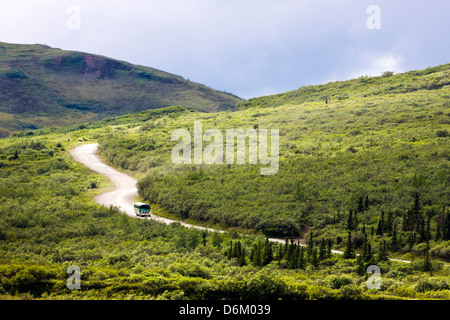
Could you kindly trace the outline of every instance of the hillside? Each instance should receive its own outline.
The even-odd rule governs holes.
[[[265,96],[252,99],[243,102],[238,105],[239,110],[254,107],[266,108],[289,104],[295,105],[299,105],[306,102],[323,102],[326,104],[330,102],[343,101],[350,98],[358,99],[361,98],[375,98],[380,95],[399,94],[405,94],[425,90],[437,90],[450,85],[450,63],[438,66],[429,68],[422,70],[416,70],[398,74],[394,74],[388,71],[379,77],[369,77],[365,76],[355,79],[344,81],[331,82],[326,84],[305,86],[293,91],[269,96]],[[450,107],[447,102],[446,107]]]
[[[445,82],[449,75],[449,65],[385,77],[364,78],[365,84],[356,85],[361,79],[315,86],[280,95],[251,99],[235,112],[202,113],[194,109],[175,106],[140,112],[73,126],[20,131],[0,141],[0,296],[21,298],[156,299],[449,299],[450,209],[449,85],[432,85],[435,80]],[[223,132],[232,128],[278,129],[280,134],[280,166],[277,175],[260,175],[260,164],[173,165],[170,154],[176,143],[170,140],[174,130],[185,128],[193,133],[194,121],[202,121],[203,130],[215,128]],[[105,178],[74,162],[66,150],[86,141],[99,142],[102,156],[110,163],[139,178],[139,200],[150,201],[153,213],[197,224],[229,230],[225,233],[206,233],[176,225],[166,226],[153,221],[142,221],[120,214],[113,208],[101,208],[93,203],[92,196],[110,189],[111,185]],[[77,264],[82,269],[82,291],[66,289],[66,267]],[[367,266],[375,264],[381,268],[382,280],[379,290],[367,289]],[[293,242],[280,245],[264,241],[266,236],[297,238],[308,246],[300,247]],[[394,92],[408,81],[415,85],[414,90]],[[343,97],[330,94],[339,88],[347,88]],[[412,263],[388,261],[387,257],[405,259]],[[343,250],[345,255],[330,254],[330,249]],[[327,92],[329,99],[320,99]]]
[[[403,238],[401,248],[408,252],[407,238],[415,227],[422,230],[422,238],[417,237],[417,244],[424,240],[424,224],[429,217],[431,231],[441,234],[450,198],[450,148],[448,143],[450,118],[449,105],[450,87],[444,84],[449,78],[449,64],[426,70],[405,73],[393,76],[368,78],[352,92],[351,87],[362,79],[310,87],[312,94],[297,95],[306,88],[285,94],[285,101],[279,95],[253,99],[245,103],[246,107],[232,113],[199,114],[194,112],[147,120],[132,129],[112,132],[100,139],[101,153],[113,164],[146,176],[139,183],[141,196],[150,202],[159,204],[169,213],[179,218],[206,224],[248,229],[279,237],[304,236],[313,229],[318,237],[331,237],[338,242],[345,238],[349,212],[353,215],[357,243],[361,244],[361,229],[376,230],[383,214],[388,221],[385,231],[391,236],[395,226]],[[260,176],[260,165],[172,165],[171,151],[175,144],[170,142],[171,134],[175,129],[186,128],[192,133],[194,120],[202,120],[203,130],[214,128],[224,133],[229,128],[280,129],[280,165],[278,173],[272,176]],[[347,88],[342,94],[346,98],[331,96],[323,101],[317,93],[332,92],[336,87]],[[407,225],[407,215],[413,210],[420,211],[420,217],[412,219],[423,227]],[[399,90],[412,78],[415,90]],[[292,96],[303,100],[297,103],[292,100]],[[267,103],[261,107],[262,99]]]
[[[133,65],[126,62],[88,53],[61,50],[42,45],[25,45],[0,43],[0,137],[7,136],[13,131],[60,125],[67,125],[100,119],[106,116],[119,115],[174,105],[193,107],[200,111],[207,112],[226,110],[233,110],[240,99],[230,94],[214,90],[203,85],[185,80],[181,77],[148,67]]]

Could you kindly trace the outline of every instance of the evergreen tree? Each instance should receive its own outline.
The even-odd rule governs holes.
[[[327,257],[328,259],[332,257],[332,241],[333,240],[329,239],[327,241]]]
[[[295,269],[297,268],[298,256],[298,245],[296,244],[292,244],[293,249],[292,252],[292,256],[290,260],[290,269]]]
[[[355,258],[355,254],[352,241],[351,233],[349,230],[346,246],[344,252],[344,259],[351,259]]]
[[[416,241],[416,233],[413,231],[409,232],[408,233],[408,241],[407,239],[409,250],[411,250],[414,245]]]
[[[245,250],[243,246],[241,249],[241,250],[238,261],[239,262],[239,266],[243,266],[246,265],[245,254]]]
[[[207,246],[206,245],[207,231],[203,231],[202,234],[202,238],[203,246]]]
[[[369,207],[369,199],[368,195],[365,196],[364,205],[364,210],[367,211]]]
[[[301,269],[305,269],[306,265],[304,254],[304,247],[302,246],[298,249],[300,250],[299,255],[298,267]]]
[[[363,255],[358,255],[357,258],[357,263],[356,261],[357,267],[357,274],[361,276],[365,274],[364,262],[362,256]]]
[[[390,246],[392,251],[397,251],[398,247],[397,228],[395,227],[393,227],[392,237],[391,244]]]
[[[284,254],[282,255],[286,256],[288,251],[289,245],[287,237],[285,240],[284,249]]]
[[[388,260],[387,251],[387,245],[385,241],[383,240],[380,244],[377,256],[377,261],[384,261]]]
[[[443,230],[443,240],[446,241],[450,240],[450,210],[447,210],[444,221]]]
[[[426,223],[424,217],[420,217],[417,224],[417,230],[416,230],[420,237],[420,241],[418,242],[425,242],[427,237],[426,232]]]
[[[437,228],[436,233],[435,240],[438,241],[442,238],[441,229],[439,224],[437,224]]]
[[[292,238],[288,247],[288,251],[286,256],[286,260],[288,265],[288,269],[289,267],[290,269],[293,264],[294,250],[294,242]]]
[[[357,212],[358,212],[362,213],[364,210],[364,200],[363,196],[360,196],[358,200],[357,208]]]
[[[307,249],[307,261],[309,264],[312,260],[312,253],[314,246],[313,237],[313,233],[311,230],[310,235],[308,240]]]
[[[358,228],[358,217],[357,213],[358,214],[356,210],[355,209],[354,215],[352,227],[353,227],[353,231],[356,231]]]
[[[317,248],[313,248],[312,255],[312,265],[316,268],[320,267],[319,266],[319,260],[318,255]]]
[[[272,243],[267,240],[269,239],[266,239],[264,246],[262,261],[262,265],[264,266],[268,264],[273,260]]]
[[[230,241],[229,248],[227,252],[227,257],[229,261],[232,257],[233,253],[233,241]]]
[[[240,255],[242,250],[241,249],[241,245],[240,241],[237,241],[237,242],[234,247],[233,249],[232,247],[232,258],[238,258]]]
[[[318,256],[319,261],[323,261],[326,257],[326,251],[325,240],[322,238],[320,242],[319,249],[319,258]]]
[[[256,266],[260,267],[262,266],[262,262],[261,247],[260,243],[256,244],[254,244],[251,254],[251,260],[253,265]]]
[[[403,221],[402,229],[404,232],[408,231],[408,227],[409,223],[408,219],[409,215],[407,212],[408,211],[403,211],[403,217],[402,215]]]
[[[349,214],[347,222],[347,230],[348,230],[352,231],[353,229],[353,211],[351,208],[349,211]]]
[[[392,229],[393,220],[393,216],[392,212],[389,211],[388,213],[388,217],[386,222],[385,223],[383,227],[384,227],[384,232],[386,232],[390,235],[391,235]]]
[[[277,258],[279,267],[281,267],[281,263],[283,259],[283,252],[282,245],[279,245],[277,246],[278,248]]]
[[[381,213],[381,217],[378,222],[377,231],[377,235],[383,236],[381,235],[383,235],[384,223],[384,212],[382,209]]]
[[[429,243],[427,240],[427,245],[426,250],[424,264],[422,269],[426,272],[429,271],[431,274],[432,270],[432,267],[430,259],[430,248]]]
[[[371,245],[368,239],[367,235],[366,234],[364,239],[363,246],[363,251],[361,257],[362,255],[362,261],[367,262],[371,260],[373,256],[372,254]]]

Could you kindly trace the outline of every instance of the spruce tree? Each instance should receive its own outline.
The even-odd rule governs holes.
[[[447,210],[444,221],[443,228],[443,240],[446,241],[450,240],[450,210]]]
[[[227,257],[229,261],[232,257],[233,253],[233,241],[230,241],[230,243],[229,248],[227,252]]]
[[[347,230],[348,230],[352,231],[353,229],[353,211],[351,208],[349,211],[349,214],[347,222]]]
[[[383,240],[380,244],[377,256],[377,261],[384,261],[388,260],[387,253],[387,245],[385,241]]]
[[[261,252],[260,244],[258,243],[259,244],[254,244],[251,254],[251,260],[253,265],[256,266],[260,267],[262,265]]]
[[[202,234],[202,238],[203,246],[207,246],[206,245],[207,231],[203,231]]]
[[[365,196],[364,205],[364,210],[367,211],[369,207],[369,199],[368,195]]]
[[[392,212],[389,211],[387,220],[384,225],[384,231],[388,233],[388,235],[391,235],[392,229],[393,220],[393,216]]]
[[[436,233],[435,240],[438,241],[440,240],[442,236],[441,233],[440,226],[441,225],[437,224],[437,228]]]
[[[241,254],[240,252],[238,263],[239,261],[239,266],[243,266],[246,265],[245,256],[245,250],[243,246],[241,249]]]
[[[352,241],[351,233],[349,230],[346,246],[344,252],[344,259],[351,259],[355,258],[355,254]]]
[[[328,259],[332,257],[332,241],[333,240],[329,239],[327,241],[327,257]]]
[[[298,256],[298,245],[294,244],[293,243],[292,257],[290,261],[290,267],[291,269],[295,269],[297,268]]]
[[[361,212],[360,213],[364,211],[363,196],[361,196],[358,198],[357,211],[357,212]]]
[[[357,214],[358,214],[356,210],[355,209],[354,215],[352,227],[353,229],[351,230],[356,231],[358,228],[358,218]]]
[[[283,252],[282,245],[279,245],[277,246],[278,248],[277,258],[279,267],[281,266],[281,263],[283,259]]]
[[[368,239],[367,235],[365,235],[363,245],[362,260],[365,262],[367,262],[371,260],[373,256],[372,253],[370,241]]]
[[[288,249],[287,256],[286,254],[286,259],[289,269],[291,265],[292,267],[292,262],[294,254],[294,242],[292,238],[290,241],[290,243]]]
[[[390,246],[392,251],[397,251],[398,247],[397,230],[397,228],[395,227],[393,227],[392,237],[391,244]]]
[[[357,267],[357,274],[361,276],[364,275],[365,272],[364,263],[362,256],[363,255],[358,255],[357,258],[357,263],[356,261]]]
[[[318,256],[319,261],[323,261],[325,259],[326,255],[325,240],[322,238],[320,242],[319,249],[319,258]]]
[[[298,267],[301,269],[305,269],[306,264],[304,254],[304,247],[300,247],[299,250],[300,250],[299,254],[299,258]]]
[[[312,260],[312,253],[314,246],[313,237],[313,233],[311,230],[307,246],[307,261],[309,264]]]
[[[269,240],[267,238],[266,241],[264,245],[264,248],[262,260],[262,265],[264,266],[270,263],[273,259],[272,246],[271,242],[267,241]]]
[[[234,248],[232,248],[232,258],[238,258],[240,256],[241,250],[241,245],[240,241],[236,241],[238,242],[235,244]]]
[[[319,262],[317,248],[313,248],[312,255],[312,263],[315,268],[318,268],[319,266]]]
[[[432,267],[430,259],[430,248],[429,243],[427,240],[427,245],[426,250],[424,264],[422,269],[424,270],[422,271],[430,271],[430,274],[432,271]]]
[[[384,212],[382,209],[381,213],[381,217],[378,222],[377,231],[377,235],[383,236],[381,235],[383,235],[384,223]]]

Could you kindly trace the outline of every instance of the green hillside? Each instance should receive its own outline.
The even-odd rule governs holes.
[[[132,129],[112,133],[100,139],[102,154],[114,165],[145,175],[140,181],[140,194],[147,200],[161,205],[166,211],[179,218],[208,224],[255,230],[269,236],[288,237],[303,237],[313,230],[319,237],[331,237],[343,247],[347,232],[346,226],[351,211],[357,244],[362,245],[362,228],[375,231],[382,217],[387,220],[383,234],[391,236],[395,228],[404,240],[400,246],[405,253],[424,240],[425,222],[429,220],[431,231],[442,234],[442,228],[450,203],[449,174],[450,148],[448,143],[450,116],[449,108],[450,86],[441,84],[449,79],[450,65],[386,77],[365,78],[365,85],[356,85],[355,93],[348,88],[362,79],[328,84],[307,89],[313,93],[299,95],[305,88],[287,94],[249,100],[241,110],[233,113],[200,114],[193,112],[183,115],[146,121]],[[173,165],[169,154],[176,143],[170,142],[171,134],[176,128],[187,128],[192,133],[194,120],[202,120],[203,130],[214,128],[224,131],[229,128],[280,129],[280,168],[276,175],[260,176],[260,165]],[[338,87],[347,88],[345,100],[330,94]],[[411,245],[406,242],[412,231],[422,234]],[[406,221],[413,211],[421,211],[413,219],[418,225],[408,225]],[[395,90],[410,81],[416,86],[414,90]],[[318,91],[329,96],[326,101],[319,97]],[[282,105],[281,96],[285,96],[286,103]],[[441,254],[448,258],[448,251]],[[292,99],[303,101],[296,104]],[[375,238],[378,243],[383,237]],[[260,101],[266,101],[263,108]]]
[[[390,76],[359,79],[304,88],[280,95],[252,99],[240,105],[239,111],[207,113],[178,105],[81,124],[16,132],[0,142],[0,297],[83,299],[444,299],[450,299],[449,267],[450,255],[450,114],[449,110],[450,86],[443,84],[450,77],[450,65]],[[186,128],[193,135],[194,121],[201,121],[204,130],[215,128],[225,134],[226,129],[278,129],[280,134],[280,166],[277,175],[260,175],[261,164],[173,165],[170,154],[177,142],[171,141],[173,130]],[[66,151],[79,143],[99,141],[101,154],[108,162],[139,178],[140,200],[151,201],[153,213],[203,225],[224,229],[226,233],[203,233],[198,230],[138,220],[94,204],[92,196],[111,187],[107,179],[74,162]],[[67,290],[65,269],[70,265],[79,265],[82,271],[82,290]],[[374,264],[380,267],[382,280],[379,290],[367,288],[367,267]],[[288,239],[285,244],[271,244],[264,239],[268,236],[299,240],[307,246],[301,247]],[[411,260],[411,263],[389,261],[387,257]],[[414,90],[398,89],[410,82]],[[331,254],[330,249],[342,250],[345,254]]]
[[[152,68],[140,66],[93,54],[56,49],[43,45],[25,45],[0,43],[0,137],[6,136],[13,131],[60,125],[67,125],[100,119],[107,116],[124,114],[174,105],[193,107],[201,111],[208,112],[224,110],[234,110],[236,104],[241,100],[237,97],[227,93],[217,91],[200,84],[188,81],[180,77]]]

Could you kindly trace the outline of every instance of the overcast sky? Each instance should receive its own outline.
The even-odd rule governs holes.
[[[104,0],[0,0],[0,42],[35,44],[39,43],[63,49],[89,52],[159,69],[182,76],[193,81],[246,98],[288,91],[309,84],[316,84],[368,75],[378,75],[387,70],[398,72],[420,69],[450,62],[450,0],[417,1],[413,0],[201,0],[131,0],[124,1]]]

